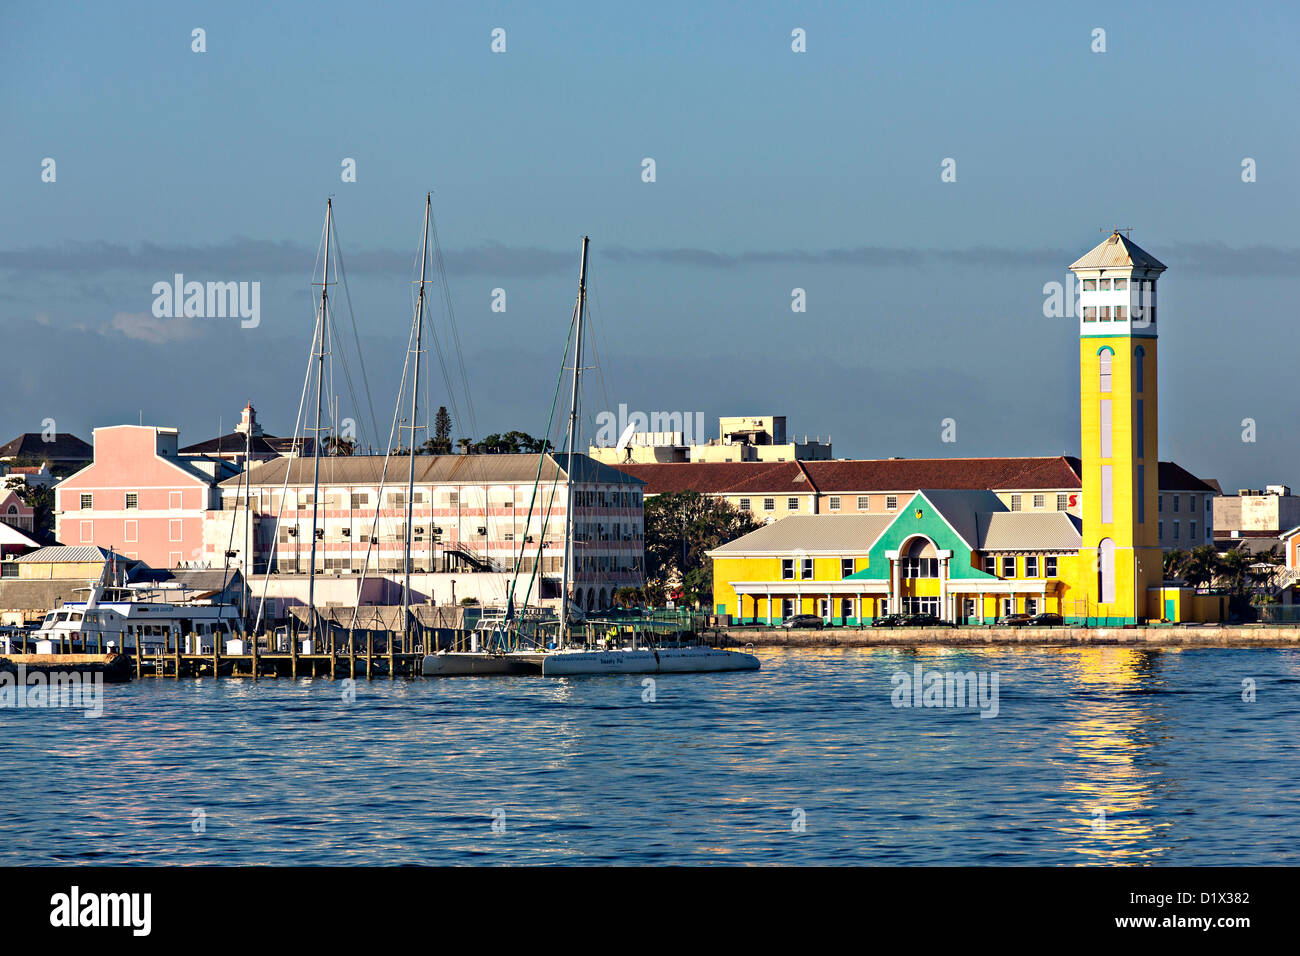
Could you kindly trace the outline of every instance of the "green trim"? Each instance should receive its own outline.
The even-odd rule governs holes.
[[[1115,351],[1111,346],[1103,345],[1097,349],[1097,355],[1099,355],[1103,352],[1108,351],[1113,356],[1115,355]]]
[[[1113,332],[1092,334],[1086,333],[1080,333],[1080,338],[1107,338],[1118,339],[1149,338],[1154,339],[1159,338],[1155,332],[1145,333],[1135,331],[1123,334],[1118,334]]]
[[[972,566],[972,549],[956,532],[938,509],[922,492],[916,492],[870,547],[867,568],[842,580],[885,580],[889,578],[889,564],[884,552],[900,549],[903,542],[917,535],[927,537],[940,550],[952,550],[952,557],[949,562],[949,580],[997,580],[996,577]]]

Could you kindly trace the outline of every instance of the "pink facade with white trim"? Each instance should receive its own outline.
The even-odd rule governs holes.
[[[56,537],[65,545],[92,544],[112,549],[157,568],[171,568],[203,560],[204,515],[221,504],[217,482],[235,472],[231,466],[205,457],[179,456],[177,428],[118,425],[94,430],[94,462],[56,485]]]

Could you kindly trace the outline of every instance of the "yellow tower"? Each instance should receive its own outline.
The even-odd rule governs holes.
[[[1148,617],[1160,618],[1157,588],[1164,577],[1158,535],[1158,409],[1156,280],[1166,267],[1117,231],[1069,267],[1079,283],[1081,400],[1083,487],[1082,546],[1072,607],[1062,608],[1067,617],[1109,624],[1134,623]]]

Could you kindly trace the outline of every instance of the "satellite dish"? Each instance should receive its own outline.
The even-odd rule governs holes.
[[[630,446],[635,427],[635,422],[630,422],[626,427],[616,443],[615,447],[621,448],[625,448]]]

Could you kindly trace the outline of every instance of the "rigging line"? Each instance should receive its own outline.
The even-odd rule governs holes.
[[[315,326],[303,381],[303,388],[293,434],[289,457],[286,461],[284,480],[281,488],[279,506],[276,517],[275,532],[264,575],[262,591],[254,627],[254,634],[262,622],[269,589],[269,578],[277,556],[280,532],[292,464],[305,445],[301,434],[304,417],[306,399],[312,374],[312,368],[316,347]],[[295,566],[298,559],[295,553]]]
[[[456,393],[452,378],[449,372],[437,327],[437,323],[426,319],[426,326],[429,330],[437,357],[452,414],[456,421],[460,422],[462,429],[466,423],[461,417],[459,404],[456,399]],[[445,288],[440,294],[439,300],[444,310],[447,306],[447,296]],[[439,285],[439,278],[425,281],[435,285]],[[471,419],[471,438],[477,430]],[[432,212],[430,211],[430,227],[432,232]],[[435,251],[437,246],[435,232]],[[435,259],[435,271],[438,265]],[[426,358],[426,369],[429,362]],[[445,287],[445,276],[443,280]]]
[[[408,340],[408,345],[398,395],[394,407],[393,419],[376,497],[375,512],[358,587],[358,604],[355,608],[349,630],[354,629],[358,618],[359,610],[359,600],[368,574],[371,556],[374,551],[377,540],[380,514],[389,463],[394,453],[394,436],[399,447],[401,442],[399,427],[400,415],[406,390],[407,378],[411,363],[416,331],[416,326],[413,318]],[[432,556],[432,539],[430,543]]]
[[[350,290],[340,256],[336,253],[340,283],[343,287],[351,321],[354,341],[357,351],[362,379],[373,426],[373,434],[377,440],[380,433],[378,426],[370,387],[362,356],[359,340],[359,335],[350,296]],[[332,223],[336,249],[341,248],[338,238],[337,221]]]
[[[431,212],[431,228],[434,245],[435,264],[438,270],[459,365],[472,434],[479,433],[470,390],[470,384],[464,358],[453,307],[450,289],[436,224],[436,218]]]
[[[545,435],[549,437],[549,433],[553,425],[560,392],[562,388],[564,372],[577,319],[577,305],[575,308],[560,368]],[[546,449],[546,439],[543,439],[542,449],[539,456],[533,491],[525,521],[524,537],[527,538],[527,529],[531,522],[540,482],[542,467],[548,453]],[[515,567],[510,590],[511,597],[516,589],[523,556],[522,546],[516,557]],[[538,547],[539,565],[541,559],[545,541],[545,528],[543,528]],[[525,599],[531,595],[532,582],[531,577]]]
[[[594,275],[590,281],[592,296],[595,301],[595,309],[589,308],[589,312],[595,312],[594,332],[592,336],[593,356],[598,381],[606,410],[614,411],[610,401],[603,370],[603,364],[600,357],[599,341],[605,333],[605,328],[599,299],[598,286]],[[593,418],[593,439],[595,434]]]

